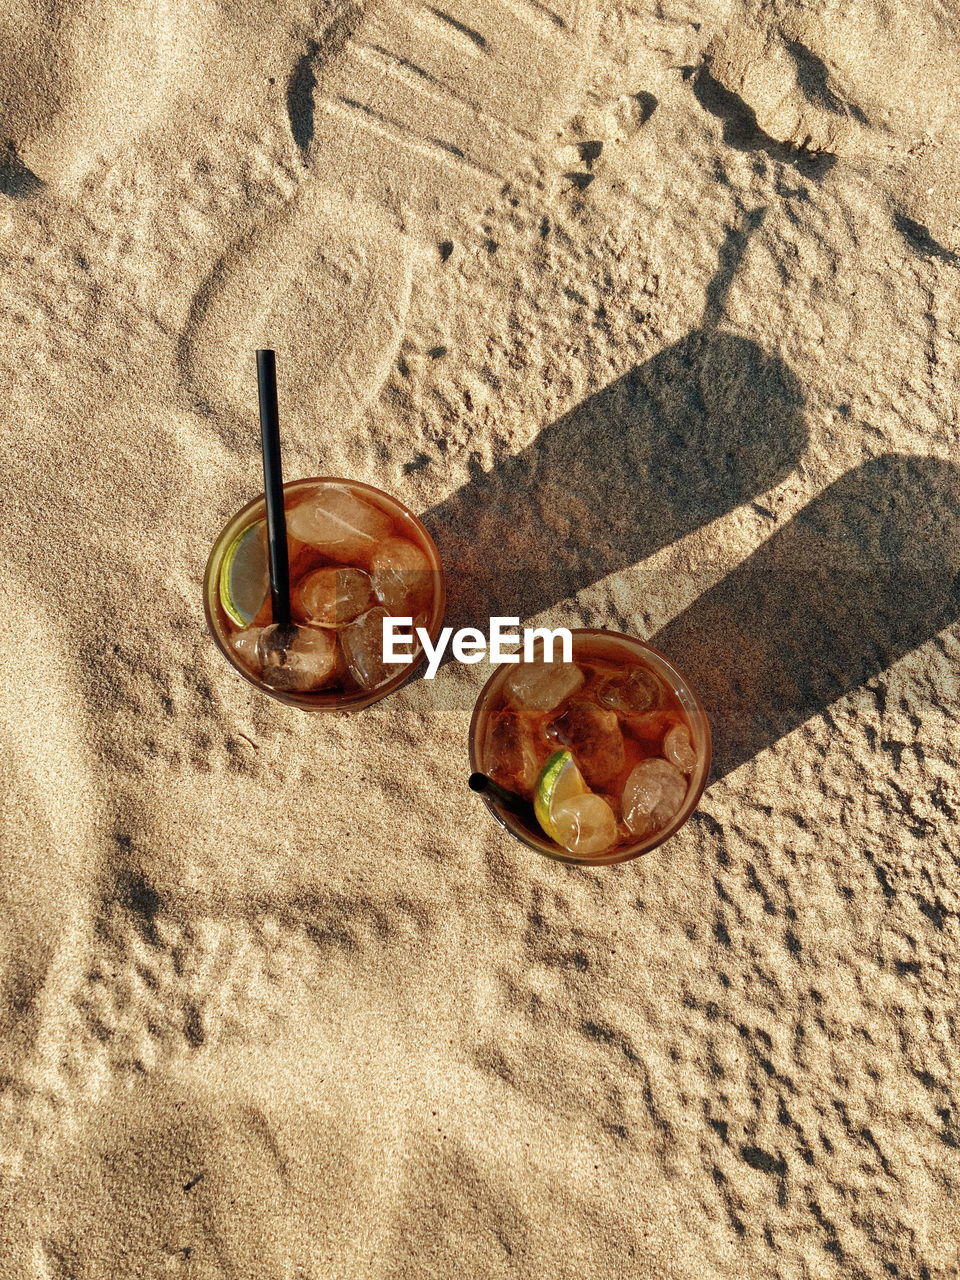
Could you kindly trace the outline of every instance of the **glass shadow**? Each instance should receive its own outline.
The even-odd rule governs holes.
[[[940,459],[890,454],[869,461],[837,480],[742,564],[650,639],[687,675],[702,698],[713,730],[713,780],[723,776],[897,661],[960,618],[960,466]],[[949,687],[931,690],[931,696],[954,706],[960,693],[960,673],[954,669],[946,679]]]
[[[696,330],[620,378],[544,429],[529,447],[498,462],[420,517],[435,539],[448,576],[447,624],[457,628],[473,624],[486,632],[490,615],[531,617],[611,573],[632,565],[781,481],[795,468],[807,442],[801,387],[786,363],[751,340],[705,327]]]

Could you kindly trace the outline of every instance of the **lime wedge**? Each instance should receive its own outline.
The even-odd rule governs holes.
[[[242,627],[249,625],[260,610],[269,592],[269,572],[267,558],[265,522],[259,521],[241,531],[230,545],[222,563],[219,582],[219,594],[222,607],[232,622]]]
[[[534,792],[534,808],[536,817],[546,834],[558,843],[562,843],[556,826],[552,818],[558,806],[575,797],[585,794],[588,790],[570,750],[558,750],[546,760],[537,781]]]

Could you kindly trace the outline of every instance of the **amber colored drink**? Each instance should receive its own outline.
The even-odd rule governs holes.
[[[478,698],[470,731],[470,766],[532,804],[543,765],[560,750],[569,750],[591,796],[585,802],[576,797],[566,805],[573,819],[557,826],[568,847],[549,836],[534,815],[511,812],[489,794],[483,797],[494,816],[517,838],[546,855],[573,862],[610,863],[626,860],[655,848],[680,828],[696,807],[709,773],[711,746],[709,724],[694,691],[664,655],[633,637],[599,630],[573,630],[573,663],[539,661],[499,666]]]
[[[307,710],[358,710],[394,691],[413,675],[425,656],[418,642],[396,651],[412,656],[412,662],[383,662],[383,617],[411,617],[412,628],[423,627],[434,642],[441,628],[445,599],[443,573],[436,547],[424,526],[395,498],[360,482],[320,477],[284,484],[294,640],[280,652],[264,643],[273,621],[267,564],[265,503],[262,497],[241,510],[222,531],[209,558],[204,582],[204,602],[208,624],[219,649],[242,676],[271,696]]]

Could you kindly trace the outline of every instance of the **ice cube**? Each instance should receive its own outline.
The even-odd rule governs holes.
[[[381,606],[375,606],[338,632],[348,670],[358,685],[367,690],[375,688],[394,677],[398,672],[409,669],[409,663],[385,663],[383,656],[383,620],[390,615]]]
[[[629,774],[623,791],[622,812],[626,823],[635,836],[643,836],[666,826],[680,810],[686,797],[687,784],[683,775],[675,765],[662,758],[652,758],[641,762]]]
[[[261,667],[261,661],[258,648],[261,635],[263,631],[263,627],[247,627],[232,634],[229,638],[229,645],[239,659],[242,665],[255,674],[259,674]]]
[[[512,706],[535,713],[544,713],[555,709],[568,697],[579,690],[584,684],[584,674],[576,664],[557,662],[547,663],[539,660],[527,663],[522,662],[512,669],[504,684],[504,691],[507,699]]]
[[[675,723],[666,733],[663,740],[663,754],[668,761],[676,766],[684,774],[690,773],[697,763],[697,754],[692,745],[689,730],[685,724]]]
[[[646,755],[655,755],[659,753],[664,735],[676,721],[675,715],[668,709],[662,709],[641,716],[625,717],[623,721],[623,728],[643,746]]]
[[[283,626],[274,624],[262,629],[258,642],[258,653],[265,683],[271,688],[293,692],[307,692],[321,689],[333,679],[337,672],[338,656],[335,634],[325,630],[308,626]]]
[[[304,614],[312,624],[322,627],[340,627],[351,621],[367,610],[373,603],[373,593],[370,575],[359,569],[328,566],[308,574],[297,587],[297,598]]]
[[[625,716],[636,716],[650,713],[659,707],[663,698],[663,687],[655,674],[643,667],[632,666],[602,679],[597,688],[597,697],[600,704]]]
[[[389,516],[342,485],[324,485],[286,511],[287,530],[290,537],[308,544],[333,560],[356,565],[368,565],[376,545],[388,538],[393,522]]]
[[[594,787],[602,786],[616,776],[624,767],[625,757],[623,738],[615,712],[601,709],[591,702],[577,700],[572,702],[546,726],[548,735],[562,745],[569,747],[581,772],[588,783]]]
[[[577,855],[587,856],[603,852],[611,848],[616,841],[618,833],[615,812],[603,797],[590,793],[573,797],[551,808],[550,819],[562,847]]]
[[[423,550],[410,540],[392,536],[376,547],[372,553],[370,562],[373,587],[380,602],[395,616],[412,616],[431,602],[434,594],[434,582],[429,559]]]
[[[525,718],[510,710],[505,710],[490,721],[486,734],[483,753],[483,769],[490,777],[504,787],[527,797],[531,796],[539,772],[538,761],[531,728]]]

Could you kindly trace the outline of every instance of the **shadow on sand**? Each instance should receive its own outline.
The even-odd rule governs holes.
[[[754,210],[728,234],[707,292],[703,325],[544,429],[528,448],[475,478],[422,517],[438,543],[449,581],[448,626],[486,628],[495,614],[529,619],[613,572],[633,566],[663,547],[776,485],[793,471],[808,442],[800,385],[784,361],[752,341],[716,330],[729,286],[763,210]],[[890,455],[868,462],[838,480],[774,535],[748,560],[652,638],[700,690],[715,732],[713,779],[720,778],[960,618],[960,466],[933,459]],[[472,687],[457,681],[450,698],[468,696]],[[933,691],[932,697],[955,698],[956,678],[951,689]]]
[[[856,468],[831,485],[741,565],[650,639],[691,678],[704,702],[714,734],[713,780],[723,776],[891,665],[960,617],[960,466],[932,458],[886,455]],[[958,671],[945,678],[949,687],[929,689],[930,696],[946,706],[957,703]]]
[[[703,325],[546,427],[528,448],[503,460],[489,474],[478,470],[471,481],[421,517],[436,539],[448,576],[448,624],[456,628],[474,624],[486,632],[491,615],[531,617],[609,574],[641,562],[651,554],[777,484],[794,470],[807,442],[802,393],[797,380],[783,360],[748,339],[716,331],[713,327],[752,230],[760,224],[762,209],[746,216],[744,226],[730,231],[720,251],[720,266],[709,286]]]

